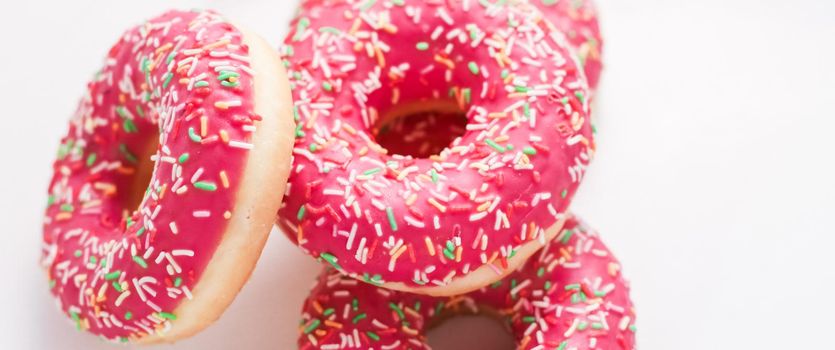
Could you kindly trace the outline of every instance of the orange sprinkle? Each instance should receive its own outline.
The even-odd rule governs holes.
[[[324,311],[321,305],[318,301],[315,300],[311,303],[314,309],[317,313],[322,314]]]
[[[228,133],[225,129],[221,129],[219,133],[221,139],[224,143],[228,144],[230,139]]]
[[[427,199],[427,201],[441,212],[444,213],[446,212],[447,208],[432,197],[431,197]]]
[[[230,41],[229,39],[224,39],[211,44],[206,45],[201,49],[206,51],[211,50],[215,48],[227,45],[231,42]]]
[[[334,328],[340,329],[344,326],[342,324],[334,321],[329,320],[325,320],[324,323],[327,326]]]
[[[425,236],[425,243],[430,256],[435,256],[435,251],[433,243],[431,239],[427,236]]]
[[[219,174],[219,176],[221,180],[222,186],[225,188],[229,188],[229,182],[227,174],[225,171],[226,170],[221,170]]]

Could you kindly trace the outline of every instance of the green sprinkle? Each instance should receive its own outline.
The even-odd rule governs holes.
[[[514,87],[516,92],[526,93],[530,90],[527,87],[523,86],[516,86]]]
[[[489,146],[493,148],[500,153],[504,153],[506,150],[506,148],[498,144],[494,141],[490,139],[485,139],[485,141],[484,142]]]
[[[112,285],[115,290],[120,293],[124,291],[121,285],[118,281],[113,281],[111,285]]]
[[[380,337],[375,333],[371,331],[367,331],[365,332],[368,337],[375,341],[379,341],[380,339]]]
[[[131,119],[124,119],[123,124],[123,129],[128,133],[134,133],[138,131],[138,129],[135,124]]]
[[[143,108],[139,105],[137,104],[135,108],[137,113],[140,117],[144,117],[145,115]]]
[[[524,147],[522,152],[528,155],[535,155],[537,152],[535,148],[531,147]]]
[[[202,137],[201,137],[195,133],[195,131],[193,127],[189,127],[188,131],[188,135],[191,140],[195,142],[200,142],[202,141]]]
[[[557,3],[560,0],[542,0],[542,4],[547,6],[551,6]]]
[[[230,78],[237,78],[241,75],[237,73],[232,71],[225,71],[225,70],[220,72],[217,78],[218,81],[224,81]]]
[[[327,82],[323,82],[322,85],[322,86],[324,90],[329,92],[333,90],[333,87],[331,83]]]
[[[319,319],[313,319],[305,328],[304,330],[304,334],[308,334],[317,329],[321,322]]]
[[[562,198],[566,198],[566,197],[568,193],[567,189],[563,189],[561,192],[561,196]]]
[[[393,231],[397,231],[398,229],[393,210],[391,207],[387,207],[386,210],[387,215],[390,226]]]
[[[178,158],[178,162],[181,164],[184,163],[189,159],[190,155],[189,153],[184,153]]]
[[[302,130],[303,126],[304,125],[300,124],[296,126],[295,130],[295,134],[296,138],[300,138],[305,136],[304,130],[303,132]]]
[[[182,278],[180,277],[176,277],[174,281],[174,286],[179,288],[182,283]]]
[[[194,87],[200,88],[201,87],[206,87],[210,85],[209,82],[203,80],[196,82],[194,85]]]
[[[334,27],[328,26],[324,26],[326,27],[321,27],[319,30],[320,33],[330,33],[336,35],[342,34],[340,33],[342,32],[338,29]]]
[[[574,284],[569,284],[564,287],[564,288],[566,291],[571,290],[580,290],[581,287],[580,284],[576,283]]]
[[[421,307],[421,303],[420,301],[416,301],[415,304],[414,308],[416,311],[420,311]]]
[[[544,289],[547,291],[551,289],[552,284],[551,281],[546,281],[544,285]]]
[[[173,73],[169,72],[167,73],[166,73],[162,87],[164,89],[166,89],[170,83],[173,77],[174,77]]]
[[[396,312],[398,315],[401,321],[405,321],[405,315],[402,309],[394,303],[393,302],[389,302],[389,308]]]
[[[490,285],[491,288],[496,288],[500,287],[503,283],[501,280],[495,282]]]
[[[532,323],[536,321],[536,318],[533,316],[526,316],[522,318],[522,319],[524,323]]]
[[[563,244],[567,244],[573,234],[573,231],[571,230],[565,230],[562,237],[561,242]],[[579,286],[578,287],[579,289]]]
[[[323,315],[326,316],[328,316],[334,313],[335,311],[335,309],[333,308],[328,308],[323,311]]]
[[[358,310],[359,303],[357,298],[354,298],[352,301],[352,308],[354,311]]]
[[[579,331],[583,331],[584,330],[588,327],[588,323],[583,321],[582,321],[578,323],[577,328]]]
[[[364,175],[373,175],[378,173],[382,171],[382,168],[377,167],[375,168],[369,169],[363,172]]]
[[[232,88],[239,86],[239,83],[237,82],[222,81],[221,84],[222,86]]]
[[[94,153],[90,153],[92,154],[89,154],[86,160],[86,165],[89,167],[96,163],[95,162],[97,158],[97,155]]]
[[[322,253],[321,252],[320,257],[329,263],[335,268],[339,270],[342,270],[341,266],[337,263],[337,258],[333,255],[329,253]]]
[[[537,271],[537,277],[541,277],[543,276],[545,272],[545,268],[544,267],[540,267]]]
[[[139,256],[133,256],[132,258],[135,263],[136,263],[143,268],[147,268],[148,266],[147,262],[141,257]]]
[[[508,77],[510,73],[508,69],[503,69],[501,73],[501,77],[502,79],[506,79]]]
[[[430,171],[430,175],[433,183],[437,183],[439,180],[439,176],[435,169],[431,169]]]
[[[311,143],[309,146],[309,150],[312,152],[315,152],[317,149],[317,145],[315,143]]]
[[[81,250],[75,250],[74,255],[77,258],[81,257],[83,253],[82,252]]]
[[[306,206],[305,205],[301,205],[297,213],[297,220],[301,220],[304,218],[306,210]]]
[[[94,256],[90,256],[89,258],[89,262],[93,264],[95,264],[97,262],[97,258]]]
[[[636,332],[637,328],[637,326],[633,324],[628,327],[630,331],[634,332],[632,333]]]
[[[362,12],[364,12],[371,8],[375,4],[377,0],[367,0],[360,8]]]
[[[209,191],[215,191],[217,190],[217,186],[215,183],[200,181],[194,183],[194,187],[202,190]]]
[[[426,42],[418,42],[416,46],[417,49],[421,51],[424,51],[428,49],[429,48],[429,44]]]
[[[362,313],[357,315],[352,319],[352,323],[355,324],[356,324],[361,320],[367,317],[366,313]]]
[[[463,89],[462,90],[462,94],[464,98],[464,102],[467,104],[470,104],[471,102],[471,97],[472,93],[470,88],[465,88]]]
[[[604,328],[602,323],[599,322],[595,322],[591,324],[591,328],[595,330],[599,330]]]
[[[178,318],[174,314],[166,312],[159,312],[158,315],[162,318],[170,320],[175,320]]]
[[[568,342],[566,341],[564,341],[560,343],[560,345],[555,349],[558,350],[564,350],[567,346]]]
[[[477,75],[478,75],[480,71],[478,66],[474,61],[470,61],[468,64],[468,67],[472,74]]]
[[[71,212],[75,209],[74,208],[72,204],[65,203],[60,206],[60,210],[64,212]]]
[[[120,144],[119,146],[119,150],[122,154],[129,162],[133,163],[137,163],[138,161],[137,157],[131,152],[130,151],[125,144]]]
[[[575,94],[576,98],[577,97],[580,102],[580,103],[584,103],[584,96],[582,92],[583,91],[576,91]]]
[[[125,107],[123,106],[119,106],[115,108],[116,113],[121,117],[127,119],[129,116],[127,111]]]
[[[121,273],[121,271],[117,271],[119,270],[112,272],[107,274],[104,276],[106,280],[112,280],[120,277]]]
[[[143,235],[146,229],[144,228],[146,227],[142,227],[138,229],[136,235],[138,237]]]

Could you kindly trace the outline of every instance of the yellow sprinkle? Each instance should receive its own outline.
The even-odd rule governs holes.
[[[432,197],[430,197],[427,201],[441,212],[444,213],[445,213],[447,208]]]
[[[208,122],[208,118],[205,116],[201,116],[200,120],[201,132],[201,137],[204,138],[207,136]]]
[[[491,203],[490,201],[486,201],[477,207],[477,211],[481,212],[486,210],[490,207]]]
[[[225,143],[228,144],[230,139],[227,131],[222,129],[219,133],[220,135],[221,140]]]
[[[405,202],[406,204],[410,206],[414,204],[414,203],[417,199],[417,194],[412,194]]]
[[[231,218],[232,214],[231,212],[227,210],[227,211],[224,212],[224,218],[228,220],[229,219]]]

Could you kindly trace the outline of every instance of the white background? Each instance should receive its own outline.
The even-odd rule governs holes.
[[[623,262],[638,309],[639,346],[643,349],[773,349],[832,348],[832,315],[835,311],[835,263],[830,245],[835,245],[835,67],[835,1],[707,0],[697,1],[599,0],[606,41],[606,67],[596,107],[599,153],[573,209],[597,227]],[[296,1],[161,1],[26,0],[1,2],[0,9],[0,313],[0,349],[108,349],[113,347],[74,330],[57,311],[47,293],[47,283],[37,264],[42,213],[52,158],[78,98],[109,47],[123,30],[171,6],[216,8],[261,33],[276,46],[285,33]],[[162,349],[293,349],[301,304],[318,266],[276,233],[272,236],[250,283],[220,321],[196,337]],[[453,343],[500,349],[509,347],[508,338],[489,322],[466,319],[446,325],[431,337],[439,349]]]

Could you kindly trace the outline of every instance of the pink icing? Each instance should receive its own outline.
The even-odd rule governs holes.
[[[253,111],[253,81],[248,61],[248,47],[242,43],[242,34],[216,13],[170,11],[126,32],[109,52],[105,64],[90,83],[62,141],[50,189],[44,229],[43,265],[48,269],[51,290],[63,310],[82,329],[111,340],[125,341],[167,329],[177,316],[173,312],[181,301],[192,297],[191,292],[223,237],[247,158],[254,122],[260,119]],[[153,150],[153,175],[138,209],[124,207],[132,192],[146,189],[132,188],[143,148],[152,147],[158,139],[159,146]]]
[[[500,1],[498,5],[475,1],[365,1],[311,0],[305,1],[282,50],[290,72],[298,124],[293,169],[278,221],[288,236],[310,255],[319,257],[354,277],[374,283],[401,282],[413,287],[443,285],[482,266],[489,266],[498,273],[507,267],[507,260],[522,243],[536,240],[545,245],[544,231],[562,217],[595,150],[589,121],[588,88],[573,50],[560,33],[550,31],[537,8],[520,1]],[[436,156],[421,159],[387,153],[375,141],[370,130],[394,106],[419,103],[439,99],[459,105],[468,117],[467,132]]]
[[[539,7],[547,19],[551,21],[559,32],[564,33],[567,39],[575,49],[583,66],[589,85],[594,90],[597,86],[603,66],[601,59],[603,42],[599,27],[596,7],[592,0],[533,0],[532,2]]]
[[[480,308],[497,311],[504,318],[520,349],[624,349],[635,349],[635,312],[629,297],[629,286],[620,273],[620,264],[592,230],[572,218],[560,234],[516,271],[501,281],[461,296],[438,298],[387,290],[346,277],[330,268],[322,272],[304,305],[298,345],[302,349],[340,349],[347,348],[418,349],[427,348],[426,329],[442,320],[441,316],[478,313]]]

